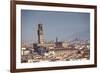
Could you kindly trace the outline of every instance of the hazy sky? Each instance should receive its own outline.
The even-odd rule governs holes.
[[[31,43],[35,41],[37,41],[37,28],[39,23],[42,23],[43,24],[44,34],[45,40],[55,40],[56,38],[57,36],[59,40],[59,41],[64,40],[68,40],[76,38],[76,37],[81,39],[85,39],[85,40],[90,38],[90,14],[88,13],[71,12],[63,12],[51,11],[47,11],[31,10],[21,10],[21,27],[22,29],[21,34],[22,40],[29,42],[31,42]]]

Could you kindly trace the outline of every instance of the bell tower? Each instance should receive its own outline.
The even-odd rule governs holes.
[[[37,29],[38,37],[38,43],[40,44],[44,44],[44,37],[43,28],[43,24],[38,24],[38,31]]]

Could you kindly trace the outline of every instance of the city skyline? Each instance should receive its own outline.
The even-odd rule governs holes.
[[[36,41],[37,41],[37,27],[39,23],[43,24],[44,34],[45,41],[46,40],[50,41],[51,40],[55,40],[57,36],[60,41],[64,40],[68,40],[73,39],[77,37],[81,39],[88,40],[86,39],[90,39],[90,14],[88,13],[71,12],[65,12],[49,11],[33,10],[21,10],[21,26],[22,30],[21,33],[22,41],[27,41],[33,43]]]

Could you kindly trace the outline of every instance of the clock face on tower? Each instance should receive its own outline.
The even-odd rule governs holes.
[[[42,35],[43,35],[43,31],[39,31],[39,34]]]

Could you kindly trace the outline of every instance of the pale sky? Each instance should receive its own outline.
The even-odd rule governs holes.
[[[39,23],[42,23],[43,24],[44,34],[45,40],[56,40],[56,37],[58,37],[59,41],[67,40],[71,40],[77,38],[79,38],[85,40],[90,39],[90,14],[88,13],[71,12],[63,12],[51,11],[47,11],[31,10],[21,10],[21,27],[22,29],[21,34],[22,40],[27,41],[32,43],[33,42],[37,41],[37,27]]]

